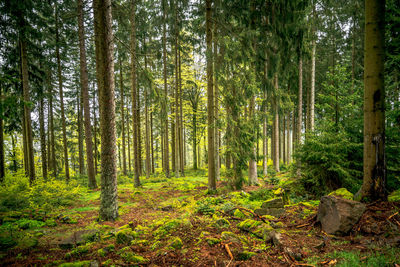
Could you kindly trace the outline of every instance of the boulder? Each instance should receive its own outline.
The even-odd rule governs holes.
[[[275,217],[279,217],[285,212],[284,205],[282,198],[276,198],[263,202],[260,209],[256,209],[254,212],[258,215],[262,216],[265,215],[270,215]]]
[[[338,235],[346,235],[359,220],[366,209],[365,205],[359,202],[338,197],[332,195],[322,196],[319,206],[317,216],[317,222],[320,222],[322,230],[329,234]]]
[[[73,233],[65,238],[61,240],[56,241],[61,249],[70,249],[75,246],[81,245],[87,242],[88,241],[94,241],[95,237],[99,236],[99,230],[90,229],[86,230],[80,230]]]

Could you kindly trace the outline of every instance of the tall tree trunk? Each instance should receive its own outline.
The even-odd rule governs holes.
[[[88,178],[88,182],[89,188],[93,189],[97,187],[93,159],[93,151],[92,134],[90,118],[89,90],[88,74],[86,55],[85,40],[83,4],[83,0],[78,0],[78,30],[79,38],[80,60],[81,89],[81,93],[83,105],[84,121],[85,136],[86,152],[86,161]]]
[[[195,107],[193,107],[192,117],[192,121],[193,137],[192,136],[193,142],[192,146],[193,150],[193,169],[196,170],[197,170],[198,166],[197,161],[198,163],[197,152],[197,108]]]
[[[316,46],[315,25],[314,27],[315,22],[313,22],[312,41],[311,65],[311,77],[310,98],[310,131],[314,131],[315,121],[315,73],[316,61],[315,63],[316,57]],[[315,3],[313,6],[313,20],[315,20]]]
[[[254,143],[253,142],[251,149],[251,157],[249,161],[249,185],[255,185],[259,183],[257,175],[257,170],[256,151],[256,147]],[[250,100],[249,111],[249,120],[254,122],[255,118],[255,96],[254,94]],[[255,135],[255,131],[254,128],[252,134]],[[255,124],[256,123],[252,124],[255,125]]]
[[[219,109],[219,92],[217,76],[217,70],[220,60],[218,56],[217,32],[217,23],[214,23],[213,26],[213,45],[214,45],[213,49],[213,53],[214,59],[213,57],[214,69],[214,100],[215,98],[214,108],[215,116],[214,114],[215,122],[215,158],[215,172],[216,180],[220,182],[220,168],[219,145]],[[214,4],[214,16],[217,17],[217,10],[218,0],[216,0]]]
[[[134,160],[134,183],[135,187],[140,187],[140,180],[139,176],[140,174],[139,153],[138,135],[139,129],[138,120],[137,118],[139,115],[137,104],[137,98],[139,97],[137,94],[137,89],[136,66],[137,62],[136,55],[136,25],[135,20],[136,0],[132,0],[132,7],[130,19],[131,19],[131,43],[130,47],[131,59],[131,87],[132,85],[131,91],[132,105],[133,127],[132,132],[133,130],[133,138]]]
[[[116,147],[115,118],[114,85],[113,39],[112,26],[111,0],[94,0],[94,22],[96,53],[96,65],[99,96],[100,115],[101,147],[101,202],[99,214],[101,219],[114,221],[118,216],[117,185]]]
[[[129,117],[127,117],[127,138],[128,152],[127,150],[128,158],[128,165],[129,171],[130,173],[132,169],[131,158],[131,150],[130,133],[130,124]]]
[[[148,80],[148,89],[146,86],[145,91],[145,144],[146,158],[145,162],[146,168],[145,167],[146,173],[146,177],[149,178],[151,173],[151,169],[150,146],[150,131],[149,110],[149,92],[151,92],[152,88],[151,80]],[[147,62],[147,55],[146,36],[144,39],[145,54],[144,58],[145,64],[145,68],[146,72],[148,71]]]
[[[283,160],[284,164],[287,164],[287,160],[286,145],[286,137],[287,139],[286,131],[287,119],[286,121],[286,116],[284,113],[283,117],[283,121],[282,134],[282,148]]]
[[[55,140],[55,134],[54,123],[53,104],[53,89],[50,81],[49,88],[49,113],[50,127],[51,147],[51,165],[52,175],[55,177],[57,177],[57,164],[56,159]]]
[[[62,126],[63,146],[64,158],[65,176],[67,181],[69,181],[70,177],[69,170],[68,146],[66,132],[66,125],[65,116],[64,105],[63,96],[64,98],[63,91],[63,84],[61,70],[60,48],[59,29],[58,11],[58,7],[56,7],[55,17],[56,25],[56,47],[57,69],[58,80],[59,90],[60,104],[61,114]]]
[[[180,110],[180,114],[179,119],[180,117],[179,128],[179,148],[180,160],[181,176],[185,176],[184,170],[186,157],[185,148],[183,122],[183,102],[182,85],[182,81],[181,72],[182,74],[181,67],[181,57],[180,48],[178,51],[178,55],[179,63],[178,61],[179,69],[179,98],[180,104],[179,102]]]
[[[208,113],[207,118],[208,126],[207,124],[208,136],[208,190],[212,191],[216,190],[216,180],[215,157],[215,122],[214,118],[215,114],[214,107],[214,99],[213,76],[213,69],[212,46],[212,10],[211,8],[212,4],[212,0],[206,0],[206,26],[207,62],[207,111]]]
[[[151,111],[150,114],[150,124],[151,140],[151,173],[155,173],[155,164],[154,149],[154,145],[153,128],[153,111]]]
[[[168,130],[168,107],[167,103],[168,99],[167,76],[166,47],[166,6],[165,0],[162,0],[163,16],[163,35],[162,39],[163,47],[163,67],[164,89],[164,98],[162,102],[163,106],[163,111],[162,109],[163,117],[164,131],[163,160],[164,164],[163,166],[166,177],[170,177],[169,158],[169,153]]]
[[[178,22],[177,1],[174,1],[175,9],[175,26],[174,24],[175,32],[175,48],[174,46],[175,54],[175,127],[174,132],[175,130],[175,135],[173,138],[174,142],[175,140],[174,148],[175,152],[173,156],[174,161],[175,177],[179,177],[180,167],[180,158],[179,160],[180,152],[179,146],[180,142],[180,136],[179,132],[180,128],[179,124],[180,122],[179,114],[180,116],[179,101],[179,77],[178,54],[178,39],[179,37]]]
[[[47,180],[47,165],[46,146],[46,139],[44,123],[44,104],[43,95],[40,99],[39,114],[40,134],[41,153],[42,163],[42,174],[44,179]],[[2,135],[2,130],[1,133]],[[0,174],[1,176],[1,171]]]
[[[299,81],[298,92],[298,106],[297,133],[296,135],[297,139],[297,145],[301,144],[302,124],[302,119],[303,113],[302,115],[303,107],[303,90],[302,86],[303,84],[302,80],[303,76],[302,71],[302,55],[300,51],[299,55],[298,70],[299,78],[298,83]],[[297,176],[300,177],[301,173],[300,174],[301,163],[299,159],[297,161]]]
[[[5,165],[4,148],[4,135],[3,118],[3,114],[0,114],[0,183],[2,183],[4,182],[5,172]],[[1,83],[0,85],[0,98],[2,102],[2,92]]]
[[[25,35],[23,34],[20,40],[21,56],[22,80],[23,91],[24,105],[24,121],[26,136],[25,134],[26,145],[27,159],[28,172],[30,184],[34,183],[35,177],[35,172],[33,142],[32,130],[31,121],[31,112],[30,108],[28,104],[30,101],[30,93],[28,73],[28,67],[27,50],[26,46],[27,44],[25,39]]]
[[[268,142],[267,123],[267,93],[265,89],[263,93],[264,95],[263,115],[263,132],[262,136],[263,150],[263,175],[265,178],[268,174],[267,164],[268,162]]]
[[[290,125],[290,121],[291,113],[289,110],[286,122],[286,128],[287,132],[286,139],[286,159],[288,164],[292,163],[291,162],[291,155],[290,150],[291,152],[290,141],[291,136]]]
[[[83,134],[82,121],[83,123],[82,116],[82,106],[81,104],[82,100],[79,96],[79,94],[78,93],[77,100],[77,104],[78,124],[78,148],[79,170],[79,174],[82,175],[84,174],[84,164],[83,145]]]
[[[94,167],[95,175],[97,175],[98,171],[98,156],[97,137],[97,126],[96,103],[96,90],[93,90],[93,128],[94,146]]]
[[[384,64],[385,50],[384,46],[385,40],[385,1],[375,0],[365,0],[365,35],[364,66],[364,163],[363,172],[364,170],[363,184],[361,188],[361,198],[371,200],[387,200],[386,179],[385,144],[385,101],[384,78]]]
[[[24,114],[25,112],[23,108],[22,113],[22,122],[21,120],[22,128],[23,135],[22,135],[23,153],[23,159],[25,176],[29,177],[29,169],[28,152],[27,143],[27,139],[26,135],[27,135],[26,131],[25,114]]]
[[[276,172],[280,172],[280,164],[279,159],[280,161],[279,152],[279,143],[280,145],[279,138],[279,127],[279,109],[278,96],[277,96],[279,88],[278,81],[278,74],[276,73],[274,78],[274,82],[275,92],[273,103],[274,113],[274,131],[273,136],[274,134],[273,143],[274,143],[273,150],[273,159],[274,167]]]
[[[122,66],[121,59],[122,58],[118,57],[119,65],[120,82],[121,108],[121,125],[122,145],[122,167],[123,175],[127,175],[126,156],[126,152],[125,133],[125,114],[124,95],[124,90],[123,79]]]

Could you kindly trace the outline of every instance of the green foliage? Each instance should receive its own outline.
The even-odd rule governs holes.
[[[45,222],[33,220],[27,219],[23,218],[25,219],[18,220],[16,223],[20,229],[26,230],[27,229],[34,229],[39,228],[45,225]]]
[[[214,214],[216,210],[215,206],[221,203],[223,203],[222,199],[221,199],[217,197],[206,197],[196,202],[196,212],[203,215],[210,215]]]
[[[318,195],[324,194],[341,187],[345,187],[352,191],[356,191],[360,184],[361,173],[358,169],[354,169],[350,160],[352,154],[361,148],[361,144],[353,143],[347,134],[342,132],[337,132],[329,128],[308,135],[303,145],[298,150],[296,158],[301,161],[301,182],[304,189],[313,194]]]
[[[68,185],[65,181],[61,181],[54,179],[50,179],[46,181],[39,179],[31,186],[29,186],[28,178],[19,173],[12,176],[6,176],[4,184],[0,189],[0,211],[20,210],[25,209],[51,211],[58,207],[72,205],[82,192],[81,188],[72,180]]]

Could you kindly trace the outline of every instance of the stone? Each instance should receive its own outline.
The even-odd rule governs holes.
[[[61,249],[71,249],[72,247],[86,243],[88,241],[94,241],[92,237],[97,236],[99,234],[98,230],[88,229],[90,230],[80,230],[73,233],[69,236],[61,240],[56,241]]]
[[[227,231],[225,231],[221,233],[221,239],[223,240],[239,243],[241,242],[240,238],[235,234],[231,232]]]
[[[260,208],[253,211],[258,215],[262,216],[265,215],[270,215],[278,218],[278,217],[282,216],[285,212],[285,209],[283,208]]]
[[[282,199],[283,198],[276,198],[269,200],[262,203],[261,208],[265,209],[274,208],[284,208],[284,203]]]
[[[268,239],[268,234],[273,230],[271,226],[268,224],[264,223],[260,221],[256,221],[251,219],[247,219],[244,221],[240,222],[237,226],[240,230],[251,233],[255,236],[259,238],[264,240]]]
[[[352,200],[354,199],[354,195],[345,188],[340,188],[328,194],[330,196],[334,195],[332,196],[340,197],[346,199]]]
[[[172,205],[168,205],[163,207],[160,209],[163,211],[172,211],[173,210],[173,206]]]
[[[346,235],[359,220],[367,207],[364,204],[356,201],[345,199],[331,195],[332,196],[323,196],[320,202],[317,215],[317,220],[321,225],[322,230],[329,234],[338,235]]]
[[[121,230],[116,233],[116,243],[119,244],[130,244],[130,242],[138,236],[137,232],[131,230],[131,229],[126,228]]]
[[[268,239],[265,241],[270,241],[275,245],[273,246],[280,247],[283,245],[282,242],[281,234],[280,233],[275,231],[270,231],[268,235]]]

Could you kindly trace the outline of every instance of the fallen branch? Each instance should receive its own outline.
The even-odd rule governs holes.
[[[233,256],[229,248],[229,245],[228,244],[224,244],[225,249],[230,257],[231,261],[233,260]]]
[[[399,211],[395,213],[388,217],[388,221],[389,220],[393,217],[399,213]]]

